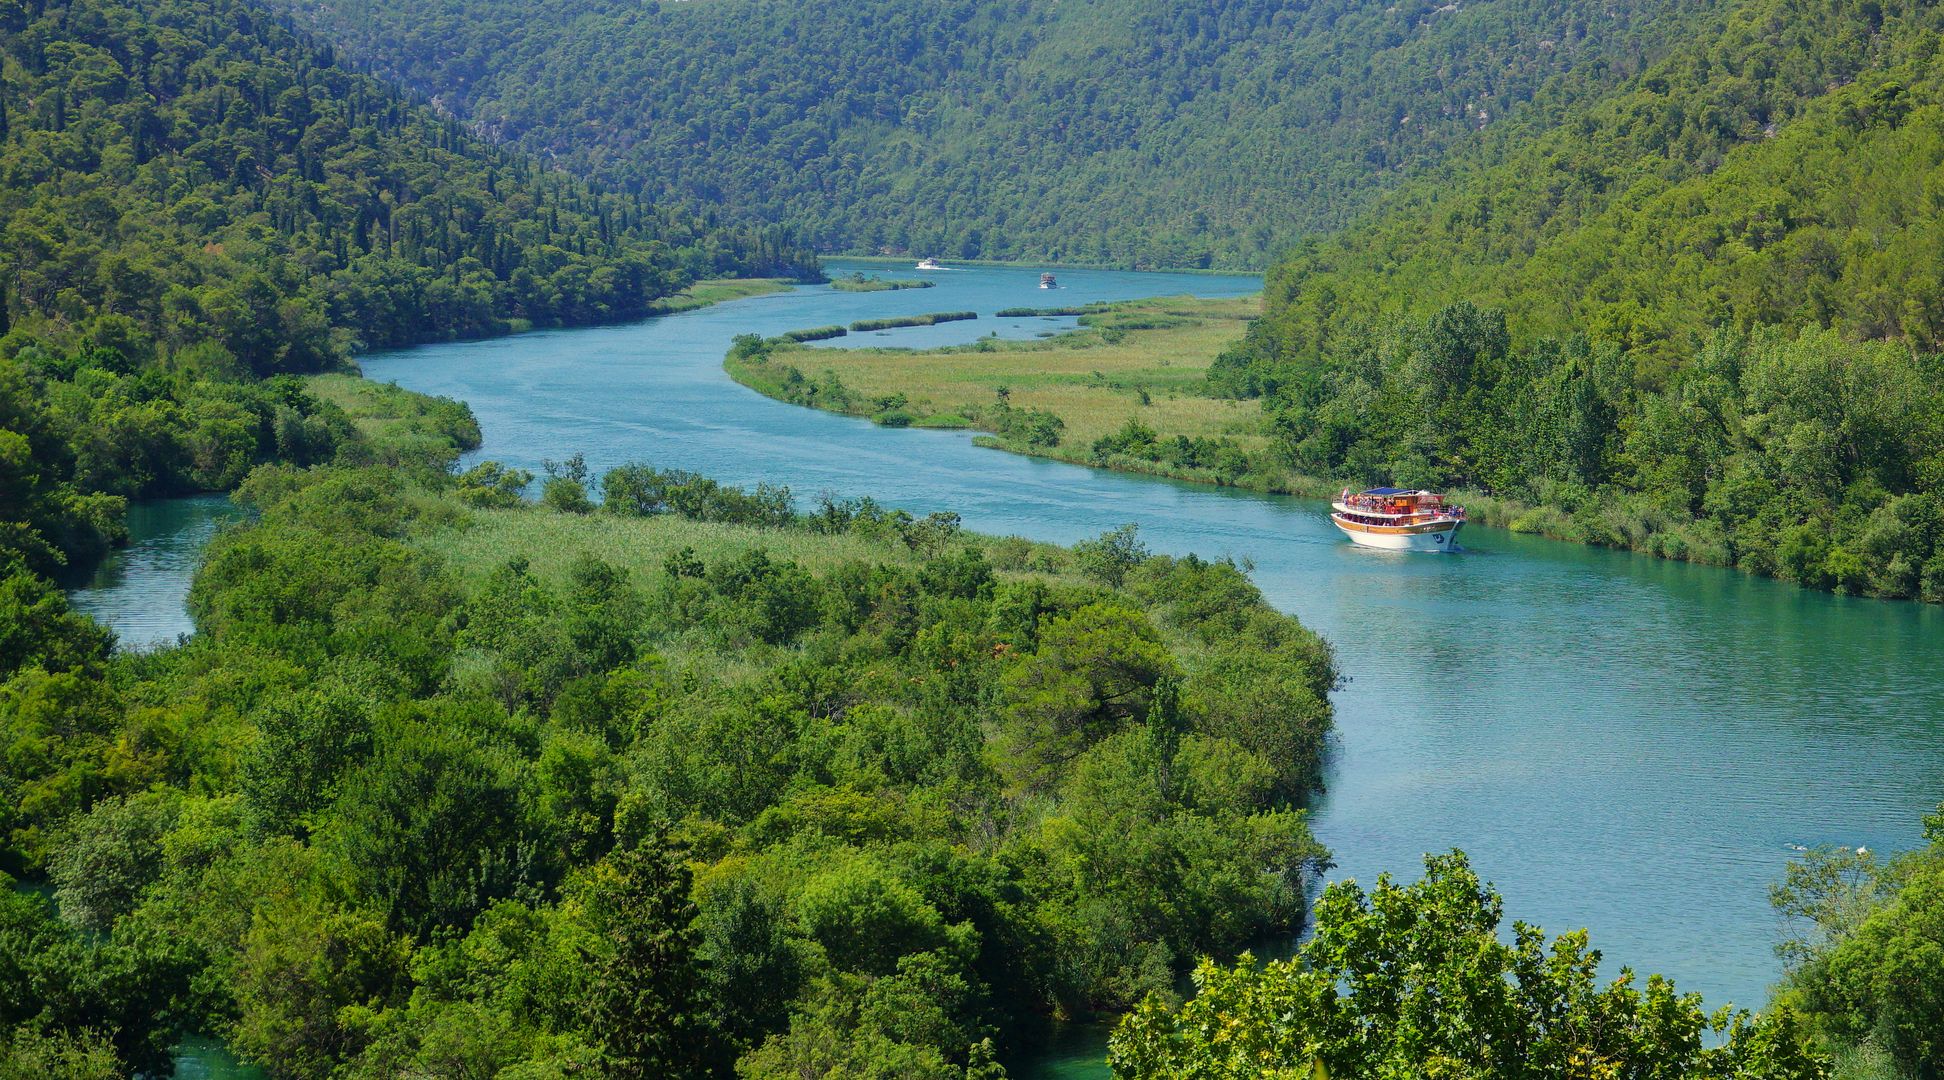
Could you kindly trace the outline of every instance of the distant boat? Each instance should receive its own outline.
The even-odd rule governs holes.
[[[1041,274],[1038,287],[1041,289],[1055,289],[1059,287],[1056,280],[1055,275],[1049,272]]]
[[[941,266],[935,258],[927,257],[916,264],[916,269],[921,270],[941,270],[946,268]]]
[[[1441,494],[1417,490],[1384,487],[1353,494],[1346,488],[1333,505],[1332,522],[1352,540],[1359,545],[1396,550],[1423,551],[1450,551],[1455,549],[1455,538],[1466,519],[1464,507],[1447,504]]]

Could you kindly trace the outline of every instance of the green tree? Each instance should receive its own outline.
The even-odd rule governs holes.
[[[348,776],[330,822],[322,828],[321,844],[334,855],[338,871],[357,896],[370,899],[393,930],[427,938],[440,926],[461,925],[533,874],[534,851],[522,810],[523,792],[503,759],[456,727],[467,709],[437,719],[402,723],[382,733],[372,759]]]
[[[1145,720],[1155,686],[1176,669],[1152,624],[1141,613],[1115,603],[1097,603],[1051,620],[1039,633],[1038,648],[1009,665],[1000,676],[1000,690],[1005,702],[1007,767],[1017,781],[1028,788],[1041,789],[1064,771],[1065,766],[1090,746],[1128,724]]]
[[[1110,587],[1120,587],[1131,570],[1151,556],[1148,548],[1138,538],[1138,524],[1128,523],[1106,532],[1098,538],[1074,544],[1074,550],[1081,573]]]
[[[1698,995],[1680,995],[1658,975],[1638,989],[1629,970],[1607,986],[1598,985],[1598,962],[1582,930],[1547,942],[1541,930],[1515,922],[1510,943],[1499,937],[1502,904],[1498,895],[1480,882],[1461,853],[1427,857],[1425,878],[1403,886],[1384,875],[1368,895],[1350,881],[1331,885],[1317,902],[1315,932],[1295,959],[1259,966],[1249,957],[1230,969],[1205,962],[1196,974],[1197,994],[1177,1010],[1155,995],[1118,1026],[1109,1049],[1117,1077],[1264,1077],[1431,1075],[1484,1078],[1633,1075],[1756,1078],[1821,1078],[1827,1065],[1810,1049],[1800,1020],[1786,1007],[1764,1016],[1703,1012]],[[1717,1046],[1704,1046],[1703,1033],[1726,1037]]]
[[[586,999],[588,1023],[600,1046],[603,1071],[613,1077],[641,1078],[698,1074],[714,1054],[696,955],[698,943],[688,870],[667,847],[665,838],[657,835],[616,851],[595,870],[587,891],[588,919],[599,941],[595,974]]]

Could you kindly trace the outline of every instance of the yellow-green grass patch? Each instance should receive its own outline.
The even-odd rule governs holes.
[[[1259,296],[1212,300],[1176,296],[1123,303],[1086,318],[1086,326],[1053,338],[1027,341],[986,340],[970,345],[919,351],[890,349],[779,349],[771,363],[794,365],[813,380],[829,370],[854,395],[856,411],[869,415],[868,403],[903,394],[915,424],[945,426],[993,403],[1004,386],[1014,408],[1038,408],[1057,414],[1065,424],[1061,449],[1086,447],[1134,417],[1165,436],[1230,437],[1248,451],[1266,445],[1259,405],[1206,397],[1199,392],[1212,359],[1236,340],[1259,311]]]
[[[537,576],[562,581],[574,559],[588,554],[625,569],[638,581],[660,573],[668,556],[688,546],[706,563],[759,546],[778,558],[789,558],[817,571],[853,560],[916,562],[907,549],[846,534],[837,535],[692,521],[672,515],[633,517],[604,513],[580,515],[550,512],[534,506],[509,509],[471,511],[460,526],[433,534],[427,542],[444,556],[470,587],[512,558],[527,558]]]
[[[663,314],[691,310],[717,303],[788,291],[794,288],[794,283],[784,278],[721,278],[698,281],[673,296],[658,302],[655,306],[657,311]]]

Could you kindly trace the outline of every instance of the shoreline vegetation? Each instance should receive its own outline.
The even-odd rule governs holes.
[[[925,289],[935,287],[936,282],[920,279],[886,279],[857,272],[850,275],[832,279],[829,284],[834,291],[860,293]]]
[[[2,887],[0,924],[33,936],[32,979],[57,1038],[70,1017],[125,1017],[97,1040],[48,1046],[102,1060],[101,1076],[162,1066],[178,1032],[209,1031],[274,1075],[396,1075],[449,1065],[455,1024],[493,1032],[465,1060],[550,1075],[646,1054],[649,1074],[783,1077],[833,1051],[853,1074],[993,1078],[1048,1019],[1115,1017],[1172,986],[1200,956],[1233,957],[1250,942],[1299,929],[1326,853],[1308,833],[1304,803],[1317,787],[1337,676],[1327,642],[1268,605],[1236,564],[1149,554],[1132,525],[1070,547],[968,533],[950,512],[918,517],[862,499],[797,505],[784,487],[731,488],[695,474],[627,464],[594,478],[577,457],[550,466],[535,502],[529,474],[490,462],[454,474],[479,431],[466,405],[339,373],[306,378],[301,390],[337,436],[329,456],[307,468],[264,463],[237,486],[257,516],[213,541],[189,597],[198,632],[179,645],[128,656],[53,598],[28,653],[0,666],[15,703],[86,693],[82,713],[0,712],[0,740],[40,739],[15,776],[1,849]],[[85,974],[108,963],[136,975],[113,1003]],[[695,1025],[689,1039],[668,1038],[670,1017]]]
[[[658,301],[647,317],[656,317],[696,310],[719,303],[787,292],[800,283],[815,283],[780,277],[730,277],[705,279],[695,282],[676,294]]]
[[[1210,267],[1185,265],[1181,266],[1127,261],[1089,261],[1082,259],[1061,258],[1057,260],[1027,259],[942,258],[946,264],[943,269],[982,268],[1049,270],[1073,269],[1127,272],[1152,272],[1184,275],[1260,277],[1266,271],[1256,268]],[[884,264],[888,267],[913,267],[912,256],[892,256],[869,254],[825,253],[820,258],[853,262]]]
[[[923,350],[874,348],[805,350],[788,341],[740,337],[723,364],[736,382],[774,399],[896,426],[979,430],[978,445],[1091,467],[1297,497],[1328,499],[1342,488],[1376,481],[1318,476],[1288,465],[1292,431],[1272,395],[1248,397],[1210,380],[1233,378],[1235,342],[1257,317],[1260,296],[1217,300],[1175,297],[1058,309],[1007,309],[1005,317],[1074,316],[1078,324],[1034,340],[987,340]],[[1549,498],[1523,499],[1454,484],[1447,491],[1467,505],[1473,525],[1723,567],[1843,593],[1944,602],[1944,556],[1913,564],[1892,553],[1832,561],[1828,544],[1805,534],[1766,560],[1737,558],[1736,545],[1712,521],[1634,499],[1604,498],[1583,486],[1548,484]],[[1905,507],[1922,522],[1923,506]]]
[[[976,320],[978,316],[975,311],[954,311],[858,320],[848,325],[851,332],[868,332],[901,328],[929,326],[948,322]]]

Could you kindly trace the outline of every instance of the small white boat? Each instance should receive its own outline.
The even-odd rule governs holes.
[[[935,258],[927,257],[916,264],[916,269],[921,270],[940,270],[944,269]]]
[[[1043,273],[1040,277],[1038,288],[1043,289],[1055,289],[1059,287],[1054,274],[1050,273]]]
[[[1353,494],[1346,488],[1333,504],[1332,521],[1351,540],[1360,545],[1393,550],[1438,552],[1456,550],[1455,538],[1466,520],[1465,508],[1446,503],[1442,495],[1421,490],[1384,487]]]

